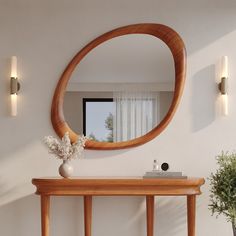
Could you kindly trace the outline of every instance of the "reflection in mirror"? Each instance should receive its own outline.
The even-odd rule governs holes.
[[[112,98],[83,98],[83,131],[84,135],[87,135],[94,140],[97,141],[113,142],[113,127],[114,107],[115,109],[114,103]],[[95,114],[100,114],[96,116],[96,122],[94,122],[94,115],[97,115]]]
[[[90,52],[80,63],[76,68],[68,84],[64,100],[64,113],[68,124],[76,133],[83,134],[92,137],[95,141],[117,142],[130,140],[142,136],[150,131],[160,123],[167,113],[172,102],[174,92],[175,72],[173,57],[167,45],[157,38],[150,35],[140,34],[132,34],[114,38],[101,44]]]

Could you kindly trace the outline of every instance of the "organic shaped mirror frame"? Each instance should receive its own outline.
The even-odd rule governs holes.
[[[65,94],[67,85],[75,68],[86,55],[94,48],[106,41],[116,37],[131,34],[145,34],[154,36],[164,42],[169,48],[173,56],[175,69],[175,86],[173,99],[167,114],[161,122],[148,133],[140,137],[128,141],[109,143],[111,142],[99,142],[90,140],[86,142],[86,149],[108,150],[123,149],[141,145],[153,139],[163,131],[172,119],[179,103],[183,90],[185,80],[186,68],[186,52],[184,43],[180,36],[174,30],[167,26],[159,24],[147,23],[142,24],[138,24],[121,27],[106,33],[93,40],[77,53],[68,65],[62,75],[57,85],[52,102],[51,115],[52,124],[59,137],[63,136],[65,132],[69,132],[72,142],[76,142],[78,135],[69,126],[64,118],[63,109],[64,94]]]

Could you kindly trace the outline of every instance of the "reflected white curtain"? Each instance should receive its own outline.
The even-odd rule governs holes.
[[[156,126],[160,119],[159,116],[159,93],[157,92],[124,91],[120,92],[113,92],[113,99],[115,107],[114,117],[113,122],[113,136],[115,142],[125,141],[139,137],[145,134],[151,130]]]

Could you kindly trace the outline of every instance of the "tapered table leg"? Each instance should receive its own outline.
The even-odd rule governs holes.
[[[187,197],[187,211],[188,227],[188,236],[195,236],[195,220],[196,204],[196,195],[190,195],[188,196]]]
[[[92,196],[84,196],[84,226],[85,236],[91,236],[92,220]]]
[[[146,196],[146,209],[147,225],[147,236],[153,236],[154,234],[154,196]]]
[[[50,196],[45,195],[41,195],[41,224],[42,236],[49,236],[49,218],[50,202]]]

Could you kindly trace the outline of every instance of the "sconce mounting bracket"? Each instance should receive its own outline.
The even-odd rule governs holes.
[[[221,80],[221,81],[218,85],[218,87],[222,95],[225,95],[227,92],[227,78],[226,77],[222,77]]]
[[[13,77],[11,77],[10,90],[11,94],[17,94],[17,93],[20,89],[20,83],[19,83],[17,78]]]

